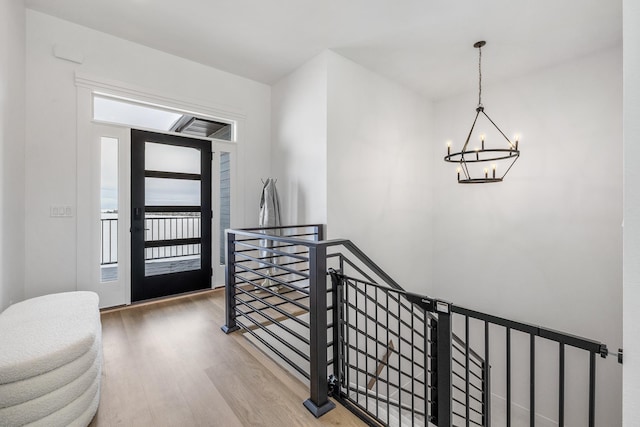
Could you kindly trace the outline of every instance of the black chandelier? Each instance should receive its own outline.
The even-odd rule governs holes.
[[[447,142],[447,154],[444,158],[445,162],[458,163],[457,172],[458,182],[464,184],[474,184],[502,182],[504,178],[520,155],[517,136],[513,143],[486,113],[481,99],[482,91],[482,73],[481,69],[482,47],[486,45],[486,41],[478,41],[473,46],[479,50],[479,87],[478,104],[474,120],[461,152],[451,152],[451,142]],[[505,148],[485,148],[485,135],[480,136],[480,146],[473,149],[468,148],[475,126],[481,113],[508,143]],[[506,165],[503,175],[497,175],[498,163]]]

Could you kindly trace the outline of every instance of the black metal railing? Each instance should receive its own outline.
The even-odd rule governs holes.
[[[573,418],[571,425],[594,425],[596,355],[606,356],[607,346],[597,342],[470,310],[442,301],[406,292],[349,240],[323,240],[322,225],[261,229],[227,230],[226,297],[225,333],[241,329],[284,361],[309,382],[310,397],[303,403],[314,415],[320,416],[332,408],[331,395],[370,425],[491,426],[493,400],[505,403],[498,413],[507,425],[535,425],[536,417],[557,418],[559,426],[565,424],[567,347],[571,347],[571,358],[588,358],[588,384],[580,385],[581,374],[573,369],[571,386],[587,390],[588,398],[584,406],[584,424]],[[538,377],[554,375],[557,370],[557,414],[535,400],[543,385]],[[514,377],[522,381],[524,369],[529,375],[529,399],[523,402],[520,381],[517,397],[511,388]],[[551,367],[541,362],[540,351],[548,359],[548,342],[557,345],[558,361]],[[522,345],[522,335],[527,337],[529,346]],[[523,413],[527,414],[528,423],[522,421]]]
[[[323,240],[323,227],[317,224],[292,227],[274,227],[227,231],[226,298],[226,322],[222,329],[227,333],[241,329],[257,342],[276,355],[310,383],[310,397],[304,404],[315,416],[320,416],[335,406],[328,398],[328,366],[333,362],[328,357],[332,343],[328,341],[328,329],[333,327],[328,322],[328,314],[331,310],[327,295],[332,291],[326,280],[326,254],[321,253],[322,249],[310,243]]]
[[[345,276],[332,269],[331,274],[334,292],[334,306],[339,308],[334,311],[334,342],[339,343],[334,348],[334,372],[337,380],[332,395],[343,404],[359,411],[362,418],[367,417],[385,425],[390,425],[394,422],[403,425],[426,426],[434,403],[431,390],[434,386],[434,374],[429,345],[433,344],[431,339],[435,318],[418,306],[408,300],[404,291]]]
[[[399,359],[407,361],[415,359],[415,354],[428,345],[427,360],[433,368],[437,363],[437,324],[438,314],[431,310],[425,310],[425,301],[430,301],[429,306],[435,306],[429,297],[408,293],[349,240],[331,242],[333,250],[328,256],[336,267],[344,281],[364,283],[369,282],[369,286],[376,286],[378,295],[395,292],[401,308],[407,313],[412,313],[400,325],[402,334],[409,335],[413,333],[409,325],[427,325],[427,332],[423,335],[429,339],[423,344],[414,339],[411,346],[406,341]],[[464,355],[461,351],[465,341],[453,333],[446,339],[452,342],[452,350],[446,362],[451,362],[450,370],[455,382],[451,381],[442,386],[452,388],[452,399],[461,399],[457,394],[457,388],[468,389],[475,406],[471,412],[476,411],[481,418],[485,416],[489,408],[483,404],[489,393],[488,368],[481,356],[471,350],[470,354],[471,366],[469,379],[464,372]],[[404,416],[404,424],[425,425],[424,419],[437,424],[438,416],[438,399],[437,387],[438,379],[436,370],[428,367],[427,388],[429,392],[424,411],[419,410],[412,412],[407,408],[392,401],[384,402],[383,413],[394,413],[397,420]],[[343,405],[352,407],[354,411],[362,409],[358,402],[353,402],[353,396],[344,393],[337,397]],[[374,420],[378,423],[389,424],[387,420],[375,414],[366,412],[360,417]],[[424,387],[420,379],[415,384],[411,384],[414,389]],[[409,400],[420,399],[405,389],[404,394],[408,393]],[[382,301],[384,307],[390,301]],[[393,365],[387,369],[396,369]]]
[[[482,356],[475,352],[469,345],[469,336],[464,333],[464,339],[452,332],[452,364],[451,368],[452,376],[451,388],[452,412],[455,418],[462,418],[453,423],[462,426],[469,419],[469,425],[487,426],[490,418],[490,407],[489,403],[491,395],[489,365]]]
[[[157,241],[175,239],[193,239],[201,237],[201,218],[197,216],[184,216],[153,217],[145,219],[145,241]],[[118,218],[101,218],[101,265],[117,264],[118,260],[117,236],[118,230]],[[145,249],[145,260],[154,260],[199,255],[201,251],[200,243],[190,243],[178,245],[151,247]]]
[[[201,238],[201,218],[199,214],[195,215],[174,215],[169,216],[149,217],[145,218],[144,224],[145,228],[145,242],[159,242],[169,240],[179,240],[197,239]],[[165,245],[145,248],[145,260],[156,260],[197,255],[201,254],[201,247],[200,243],[185,243],[183,244]]]
[[[117,238],[118,222],[117,218],[101,218],[101,265],[117,264]]]
[[[567,394],[572,396],[572,425],[595,426],[596,388],[596,356],[606,358],[609,353],[606,345],[596,341],[567,334],[542,327],[514,321],[457,306],[451,305],[451,320],[459,326],[453,329],[466,336],[464,354],[468,356],[464,367],[467,377],[470,376],[472,348],[469,344],[471,337],[475,337],[476,347],[483,355],[484,363],[491,365],[489,381],[494,385],[502,385],[501,390],[496,392],[494,397],[504,402],[503,415],[507,426],[528,424],[533,427],[539,417],[555,420],[560,427],[566,424]],[[455,400],[452,405],[453,421],[457,425],[473,416],[473,398],[467,389],[467,393],[461,393],[463,400]],[[519,379],[526,378],[529,393],[519,393],[517,400],[514,396],[513,380],[517,373]],[[555,405],[550,405],[547,398],[544,405],[538,406],[536,395],[554,395],[558,395]],[[491,425],[491,411],[483,421],[471,421],[475,425]],[[566,371],[570,364],[573,370],[571,382],[567,382]],[[553,361],[553,346],[557,349],[557,358]],[[548,381],[550,372],[554,376],[555,382]],[[484,398],[488,408],[490,395]],[[519,414],[514,414],[514,408],[518,410]]]

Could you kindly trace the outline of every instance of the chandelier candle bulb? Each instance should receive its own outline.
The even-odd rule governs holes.
[[[492,167],[492,173],[494,180],[496,176],[496,171],[497,165],[493,164]]]
[[[484,168],[485,178],[486,180],[488,177],[488,169],[486,168]]]
[[[485,134],[481,135],[481,142],[482,150],[486,149],[485,148],[485,135],[483,135]]]
[[[448,141],[447,144],[447,154],[450,155],[451,141]]]

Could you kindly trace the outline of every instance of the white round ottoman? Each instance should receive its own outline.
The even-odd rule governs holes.
[[[0,314],[0,426],[88,426],[97,410],[99,401],[102,364],[101,327],[97,294],[90,292],[69,292],[38,297],[12,305]]]

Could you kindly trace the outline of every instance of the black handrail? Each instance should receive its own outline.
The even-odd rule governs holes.
[[[535,325],[516,321],[468,309],[458,306],[452,304],[452,312],[484,321],[507,328],[518,331],[537,336],[563,344],[569,345],[586,351],[602,355],[602,357],[606,357],[608,353],[607,346],[601,342],[565,333]]]

